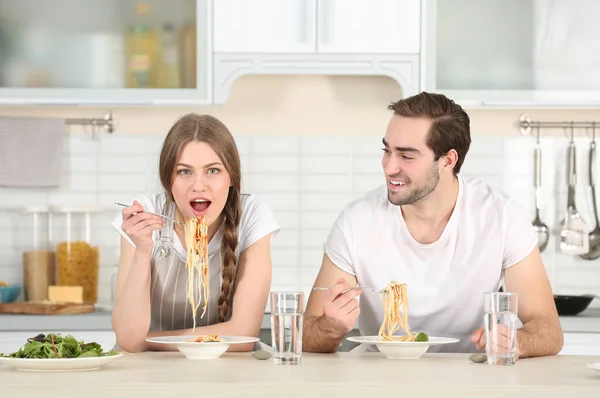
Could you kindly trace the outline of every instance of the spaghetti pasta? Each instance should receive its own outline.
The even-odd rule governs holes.
[[[204,300],[203,311],[201,317],[203,317],[208,306],[208,302],[210,295],[209,287],[208,256],[208,225],[206,217],[196,217],[185,220],[185,237],[187,253],[186,267],[188,271],[188,290],[187,294],[188,300],[192,308],[193,324],[193,330],[195,330],[196,324],[196,312],[203,298]],[[196,304],[195,289],[195,271],[198,271],[198,300]]]
[[[203,336],[199,336],[193,339],[187,340],[184,341],[189,342],[221,342],[225,341],[216,334],[210,334]]]
[[[378,335],[382,340],[389,341],[398,341],[415,342],[418,334],[410,331],[408,324],[408,298],[406,284],[401,284],[395,281],[391,281],[383,290],[382,298],[384,307],[384,318]],[[393,334],[401,328],[406,334],[398,337]],[[400,313],[400,304],[402,307],[402,313]]]

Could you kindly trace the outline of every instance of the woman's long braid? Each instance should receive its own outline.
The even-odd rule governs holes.
[[[224,217],[224,228],[222,244],[223,263],[222,276],[223,279],[221,291],[221,295],[218,301],[219,321],[223,323],[228,312],[229,300],[229,295],[236,275],[237,263],[235,252],[238,242],[238,232],[237,228],[240,220],[240,199],[239,194],[231,190],[226,204],[223,211]]]

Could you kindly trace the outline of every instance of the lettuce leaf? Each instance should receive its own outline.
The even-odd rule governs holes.
[[[40,334],[32,338],[28,338],[26,343],[17,351],[6,355],[0,354],[0,356],[12,358],[35,358],[39,359],[48,358],[72,358],[95,357],[116,355],[118,353],[114,349],[104,353],[100,344],[93,342],[85,343],[76,339],[70,335],[63,336],[59,334],[51,333],[46,335]]]

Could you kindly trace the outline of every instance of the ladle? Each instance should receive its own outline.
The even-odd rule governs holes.
[[[538,244],[540,252],[544,251],[548,244],[550,236],[549,229],[547,225],[541,221],[540,214],[540,199],[541,191],[540,193],[541,181],[541,147],[539,139],[540,133],[538,127],[536,130],[536,144],[534,150],[534,176],[535,198],[535,217],[532,223],[534,230],[538,237]]]
[[[590,144],[589,163],[589,181],[591,189],[592,199],[596,225],[589,235],[589,251],[586,253],[579,256],[587,260],[593,260],[600,257],[600,224],[597,207],[595,187],[596,169],[596,153],[595,130],[595,123],[592,128],[592,140]]]

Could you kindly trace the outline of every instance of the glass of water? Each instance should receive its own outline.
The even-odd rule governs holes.
[[[486,351],[488,360],[488,364],[508,366],[516,364],[517,323],[518,321],[518,293],[496,292],[484,293],[484,316],[486,343]]]
[[[271,326],[273,357],[275,364],[291,364],[293,365],[301,363],[302,349],[303,316],[304,310],[304,292],[291,292],[275,291],[270,293],[271,319]]]

